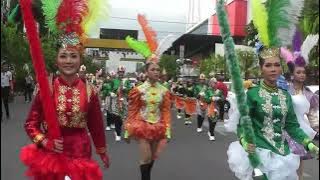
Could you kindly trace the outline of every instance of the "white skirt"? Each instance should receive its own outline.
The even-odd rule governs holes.
[[[300,157],[292,153],[288,154],[289,155],[283,156],[279,155],[267,149],[257,148],[256,151],[259,157],[260,157],[261,163],[258,167],[263,173],[265,173],[269,180],[296,180],[298,177],[296,171],[298,169],[300,161]],[[228,157],[228,162],[230,169],[234,172],[236,177],[241,180],[252,180],[253,169],[250,164],[248,157],[248,154],[243,148],[237,140],[236,142],[232,142],[229,146],[227,153]]]

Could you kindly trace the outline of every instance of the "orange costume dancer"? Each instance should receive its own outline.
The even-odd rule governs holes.
[[[126,128],[128,135],[134,138],[139,139],[145,139],[149,141],[158,141],[170,136],[170,92],[163,86],[158,82],[151,84],[148,80],[141,85],[136,87],[130,92],[129,97],[129,103],[128,118],[126,124]]]
[[[184,88],[182,82],[183,81],[179,81],[178,80],[177,85],[174,89],[174,96],[175,106],[177,110],[177,117],[178,119],[182,118],[182,111],[184,108],[185,103],[184,100],[183,93],[184,95]]]
[[[128,143],[131,138],[137,140],[141,156],[140,162],[141,180],[150,180],[151,176],[151,170],[155,159],[159,158],[159,154],[163,149],[167,142],[167,140],[171,138],[171,117],[170,112],[171,106],[170,95],[170,91],[159,82],[160,72],[160,68],[158,64],[159,56],[162,54],[156,52],[157,47],[156,34],[149,26],[144,16],[138,14],[138,20],[145,34],[148,44],[134,39],[130,37],[126,38],[128,45],[136,51],[144,55],[147,60],[145,71],[147,79],[143,84],[137,86],[130,91],[128,98],[128,113],[127,120],[125,123],[125,138]]]
[[[48,81],[39,35],[37,31],[36,24],[32,12],[32,0],[20,0],[21,9],[26,29],[27,38],[30,45],[30,50],[38,84],[38,88],[28,116],[24,126],[27,134],[34,143],[21,148],[20,158],[28,169],[26,175],[36,180],[64,180],[65,178],[75,180],[102,180],[102,172],[97,162],[91,159],[91,148],[90,135],[94,143],[96,152],[98,153],[105,167],[108,168],[109,164],[104,128],[98,95],[93,85],[87,82],[78,75],[84,48],[84,44],[88,31],[94,24],[91,18],[97,19],[97,13],[101,16],[100,9],[106,3],[99,0],[94,0],[95,3],[91,3],[87,0],[80,1],[76,0],[48,1],[42,1],[42,6],[46,20],[46,23],[52,34],[57,36],[57,47],[56,65],[59,71],[59,76],[52,77]]]
[[[185,88],[184,89],[184,94],[185,100],[184,98],[185,105],[184,103],[185,117],[185,125],[192,124],[192,123],[191,119],[193,115],[197,113],[197,100],[194,93],[194,88],[192,79],[189,79]]]

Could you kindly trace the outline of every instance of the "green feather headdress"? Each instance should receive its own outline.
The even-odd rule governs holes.
[[[304,0],[268,0],[264,3],[260,0],[252,0],[252,8],[253,22],[258,31],[260,41],[262,42],[264,49],[259,55],[263,58],[268,58],[272,57],[279,56],[279,48],[282,46],[292,45],[291,44],[295,29],[295,25],[298,23],[298,19],[301,13],[303,6]]]

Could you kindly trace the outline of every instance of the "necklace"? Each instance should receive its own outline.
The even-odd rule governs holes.
[[[263,80],[261,84],[263,88],[270,92],[277,92],[278,88],[276,87],[272,87],[268,85],[267,85]]]

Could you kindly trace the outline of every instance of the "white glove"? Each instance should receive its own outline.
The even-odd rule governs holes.
[[[116,94],[112,92],[110,94],[111,97],[116,97]]]
[[[216,101],[222,98],[219,97],[212,97],[213,102],[214,101]]]

